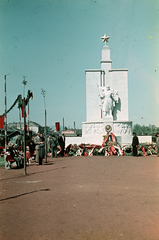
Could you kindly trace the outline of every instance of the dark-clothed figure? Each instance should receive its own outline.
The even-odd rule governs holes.
[[[22,140],[20,135],[18,135],[18,138],[16,140],[17,147],[18,149],[21,145]]]
[[[29,146],[30,144],[30,136],[28,135],[26,135],[26,146]]]
[[[36,153],[36,163],[39,164],[39,147],[41,143],[40,134],[41,133],[37,133],[37,136],[34,137],[34,141]]]
[[[63,133],[62,135],[59,139],[59,143],[61,148],[61,156],[63,157],[64,156],[65,142],[65,136]]]
[[[51,152],[50,145],[50,136],[48,136],[47,141],[47,153],[50,153]]]
[[[157,153],[158,158],[159,156],[159,133],[157,133],[156,135],[156,139]]]
[[[137,135],[136,137],[136,133],[133,132],[133,137],[132,141],[133,153],[134,156],[137,156],[137,148],[139,144],[139,141]]]
[[[55,136],[53,134],[52,137],[50,140],[50,146],[52,154],[52,159],[53,157],[57,158],[57,148],[58,142]]]
[[[45,139],[43,135],[41,134],[40,133],[41,144],[39,146],[39,165],[42,165],[42,161],[45,156],[45,146],[44,142],[45,144]]]
[[[5,140],[4,136],[1,135],[0,140],[0,146],[5,146]]]
[[[33,136],[32,139],[30,141],[30,146],[29,144],[30,152],[31,157],[33,157],[35,149],[34,138]]]
[[[43,134],[40,134],[40,136],[41,142],[45,142],[45,138],[44,138]]]

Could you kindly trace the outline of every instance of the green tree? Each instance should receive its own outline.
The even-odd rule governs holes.
[[[158,133],[159,131],[159,126],[158,128],[154,125],[150,125],[149,123],[149,126],[144,126],[146,125],[140,126],[139,124],[135,124],[133,128],[133,132],[137,132],[135,133],[139,136],[146,135],[155,135],[157,131]]]

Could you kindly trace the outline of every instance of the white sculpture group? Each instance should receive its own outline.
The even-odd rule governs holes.
[[[102,110],[102,117],[109,117],[113,115],[113,110],[115,106],[116,102],[117,104],[119,99],[118,91],[113,91],[115,90],[110,89],[110,86],[105,86],[107,87],[100,87],[99,92],[100,102],[100,106]]]

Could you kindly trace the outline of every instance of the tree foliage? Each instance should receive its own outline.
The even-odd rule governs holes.
[[[154,125],[149,124],[149,126],[144,126],[146,125],[140,126],[139,124],[135,124],[133,127],[133,132],[135,132],[138,136],[147,135],[155,135],[158,131],[159,133],[159,127],[157,127]]]

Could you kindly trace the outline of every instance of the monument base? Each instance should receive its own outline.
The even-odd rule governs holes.
[[[106,126],[110,125],[110,126],[112,130],[111,131],[116,137],[118,142],[121,146],[131,144],[132,142],[132,121],[110,121],[103,119],[101,121],[97,122],[83,122],[82,125],[82,139],[88,144],[97,144],[101,145],[103,142],[104,137],[107,133],[106,128],[107,130]]]

